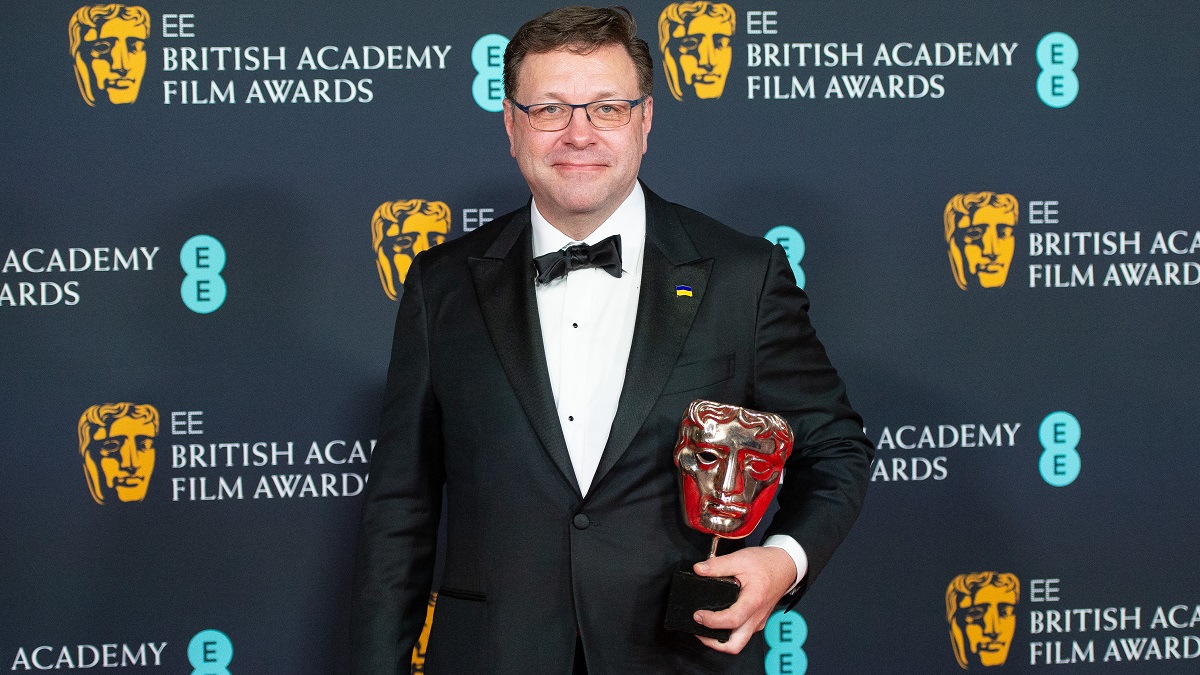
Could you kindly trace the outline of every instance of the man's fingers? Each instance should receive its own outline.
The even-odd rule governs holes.
[[[701,636],[697,636],[702,643],[710,648],[720,652],[731,654],[736,654],[740,653],[748,643],[755,632],[744,627],[733,632],[729,640],[723,643],[715,639]]]

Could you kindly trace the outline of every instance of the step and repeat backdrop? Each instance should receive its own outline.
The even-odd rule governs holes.
[[[849,540],[795,611],[771,619],[764,673],[1200,673],[1200,446],[1200,261],[1197,6],[1185,2],[777,1],[713,3],[629,2],[656,57],[655,122],[642,177],[655,192],[782,245],[813,304],[813,319],[878,448],[867,505]],[[519,24],[551,7],[544,2],[154,2],[90,5],[53,0],[13,4],[5,11],[0,210],[0,427],[5,471],[0,472],[0,671],[331,674],[346,670],[349,579],[358,513],[369,464],[398,296],[413,256],[524,204],[529,194],[509,155],[500,112],[502,49]]]

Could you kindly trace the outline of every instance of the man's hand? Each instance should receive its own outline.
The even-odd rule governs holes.
[[[755,632],[762,630],[778,602],[796,581],[796,564],[785,550],[774,547],[749,547],[696,564],[693,569],[699,576],[736,578],[741,587],[737,601],[727,609],[715,612],[702,610],[695,613],[694,618],[697,623],[710,628],[732,629],[732,635],[725,644],[708,637],[697,637],[703,644],[718,651],[736,655],[743,649]]]

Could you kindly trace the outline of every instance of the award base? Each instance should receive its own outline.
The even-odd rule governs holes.
[[[664,626],[668,629],[712,638],[725,643],[731,635],[731,630],[708,628],[697,623],[692,618],[695,611],[700,610],[718,611],[727,608],[736,602],[740,589],[738,583],[731,577],[703,577],[692,572],[688,569],[682,569],[674,573],[669,594],[668,604]]]

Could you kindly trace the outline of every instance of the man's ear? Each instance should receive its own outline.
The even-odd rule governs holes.
[[[503,115],[506,132],[510,141],[510,155],[516,159],[514,134],[515,114],[515,107],[510,99],[506,98],[502,101],[503,107]]]
[[[642,154],[645,154],[648,149],[648,135],[651,129],[653,113],[653,97],[649,95],[642,104],[643,124]]]

